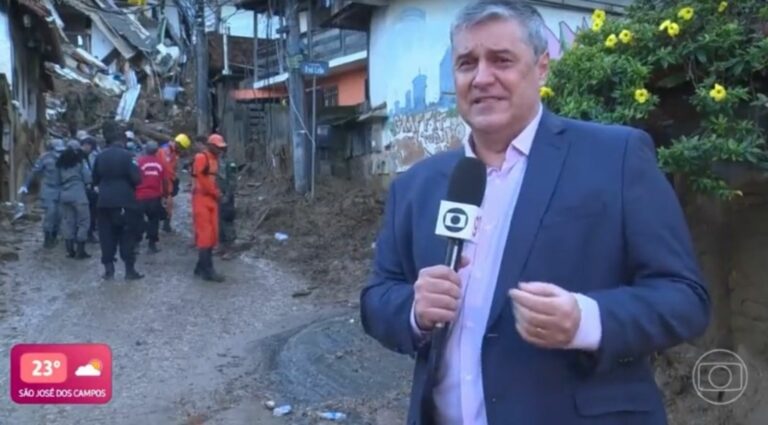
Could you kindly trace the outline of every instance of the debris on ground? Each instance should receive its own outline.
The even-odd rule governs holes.
[[[242,179],[237,197],[238,217],[254,217],[238,221],[238,245],[258,256],[289,265],[311,281],[313,286],[294,292],[293,297],[305,297],[311,295],[316,299],[356,303],[360,290],[367,280],[373,252],[372,245],[377,232],[384,205],[382,194],[361,182],[354,182],[332,177],[318,179],[314,199],[310,200],[295,192],[291,182],[263,176],[258,179]]]
[[[292,409],[291,405],[281,405],[283,406],[275,407],[273,410],[273,415],[278,417],[287,415],[291,413]]]
[[[347,418],[346,414],[340,412],[336,412],[330,411],[328,412],[320,412],[318,415],[320,418],[332,421],[342,421],[346,419]]]

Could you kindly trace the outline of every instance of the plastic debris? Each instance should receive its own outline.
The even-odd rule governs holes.
[[[330,412],[323,412],[319,413],[319,416],[324,419],[332,421],[341,421],[346,419],[347,418],[346,414],[339,412],[332,412],[328,411]]]
[[[284,233],[278,232],[273,236],[279,241],[283,241],[288,239],[288,235]]]
[[[275,407],[273,410],[273,416],[283,416],[287,415],[292,412],[292,407],[289,405],[281,405],[283,406]]]

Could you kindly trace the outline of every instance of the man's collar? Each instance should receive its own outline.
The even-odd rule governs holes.
[[[512,140],[507,150],[507,156],[509,156],[511,149],[515,149],[527,156],[529,155],[531,148],[534,139],[544,112],[544,107],[539,101],[538,108],[538,112],[518,136]],[[474,140],[470,131],[469,136],[465,139],[464,146],[465,155],[471,157],[476,157],[474,150]]]

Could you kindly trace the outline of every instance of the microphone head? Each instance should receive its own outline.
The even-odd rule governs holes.
[[[483,162],[476,158],[470,157],[462,157],[455,167],[450,178],[446,200],[453,202],[472,205],[479,207],[482,203],[486,186],[487,178],[487,173],[486,166]]]
[[[471,157],[463,157],[456,165],[450,178],[446,200],[441,200],[435,231],[437,235],[446,237],[455,240],[471,240],[474,236],[479,215],[486,188],[486,165],[479,160]]]

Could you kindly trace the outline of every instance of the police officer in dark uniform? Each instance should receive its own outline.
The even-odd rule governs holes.
[[[130,280],[140,279],[144,276],[135,270],[135,249],[136,236],[140,229],[140,217],[139,206],[135,196],[135,188],[141,182],[140,172],[131,152],[125,149],[126,136],[124,131],[116,121],[107,121],[102,126],[102,131],[107,147],[97,156],[93,169],[93,184],[98,187],[99,196],[97,203],[97,225],[102,255],[101,261],[105,268],[104,279],[113,279],[115,271],[114,265],[116,252],[119,246],[120,256],[125,265],[125,279]]]

